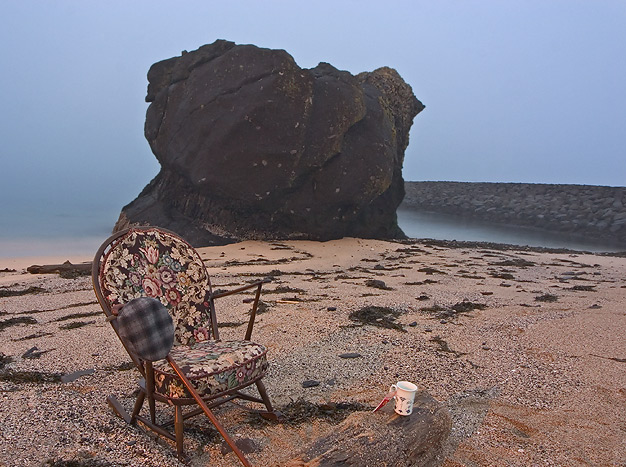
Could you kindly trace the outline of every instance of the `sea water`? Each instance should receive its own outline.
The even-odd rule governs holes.
[[[8,217],[4,217],[0,230],[0,258],[24,257],[29,256],[92,255],[110,234],[120,211],[116,209],[92,209],[56,211],[43,209],[39,212],[27,211],[14,212]],[[438,214],[398,209],[398,223],[410,238],[487,242],[569,249],[596,252],[624,251],[624,248],[605,242],[595,242],[588,240],[582,240],[562,234],[469,220]]]
[[[111,235],[112,229],[119,214],[119,210],[88,209],[78,210],[68,209],[64,210],[48,209],[43,208],[12,212],[9,216],[4,217],[0,226],[0,258],[10,258],[40,256],[56,256],[63,255],[88,256],[93,255],[106,238]]]
[[[408,237],[422,239],[452,240],[478,242],[488,242],[527,246],[555,248],[565,248],[575,250],[595,252],[613,252],[626,250],[623,246],[604,241],[597,241],[582,239],[563,233],[550,232],[536,229],[483,222],[449,215],[409,210],[400,208],[398,212],[398,223]]]

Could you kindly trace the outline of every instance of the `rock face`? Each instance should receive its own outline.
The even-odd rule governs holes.
[[[391,238],[404,236],[396,221],[396,209],[404,195],[402,166],[412,120],[424,107],[394,69],[384,68],[354,76],[323,62],[313,69],[301,69],[287,52],[217,41],[195,51],[154,64],[148,72],[148,108],[144,133],[162,168],[157,176],[132,203],[124,207],[115,229],[121,229],[132,223],[159,225],[176,231],[198,246],[249,238],[296,238],[322,240],[351,236],[370,238]]]

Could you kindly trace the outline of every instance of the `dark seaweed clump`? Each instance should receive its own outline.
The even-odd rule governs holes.
[[[548,293],[535,297],[535,301],[544,302],[555,302],[558,300],[558,296],[551,294]]]
[[[110,463],[94,459],[78,460],[49,459],[42,465],[45,467],[112,467],[115,465]]]
[[[481,310],[486,309],[487,305],[464,300],[449,307],[445,307],[436,304],[428,307],[423,307],[419,310],[436,314],[437,318],[443,319],[455,317],[460,313],[467,313],[476,309]]]
[[[95,322],[97,321],[76,321],[69,323],[60,325],[58,329],[67,330],[76,329],[82,327],[97,323]]]
[[[457,303],[451,307],[455,312],[459,313],[466,312],[470,312],[476,309],[481,310],[488,308],[485,304],[477,303],[469,301],[463,301]]]
[[[31,286],[27,288],[22,290],[0,289],[0,298],[7,297],[20,296],[30,294],[36,294],[41,293],[47,291],[40,287],[35,286]]]
[[[52,373],[32,371],[17,371],[9,370],[7,371],[0,372],[0,381],[4,381],[9,382],[22,384],[29,383],[57,383],[61,382],[61,373]]]
[[[13,358],[4,354],[5,353],[0,352],[0,370],[4,368],[5,366],[13,361]]]
[[[0,331],[8,327],[16,325],[23,324],[29,325],[30,324],[37,324],[37,320],[31,317],[27,317],[21,316],[23,317],[16,317],[10,318],[6,320],[0,321]]]
[[[367,306],[350,313],[349,318],[353,321],[361,323],[365,325],[371,325],[385,328],[394,329],[404,332],[407,332],[401,325],[394,321],[402,314],[398,311],[388,307],[372,306]]]
[[[370,411],[372,408],[359,403],[349,402],[332,402],[320,404],[314,403],[301,398],[278,409],[281,415],[281,423],[295,426],[310,422],[315,419],[321,419],[334,424],[338,424],[347,418],[351,413],[359,411]],[[257,415],[249,414],[248,423],[252,425],[265,425],[273,423],[264,419]]]

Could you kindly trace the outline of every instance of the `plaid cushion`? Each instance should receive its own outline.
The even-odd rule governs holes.
[[[122,307],[116,320],[119,334],[129,350],[142,359],[150,361],[155,361],[163,359],[169,354],[174,342],[174,330],[173,321],[166,307],[158,300],[148,297],[140,297],[130,301]]]

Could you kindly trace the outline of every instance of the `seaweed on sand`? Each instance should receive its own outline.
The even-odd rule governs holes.
[[[544,302],[555,302],[558,300],[558,296],[551,294],[547,293],[542,295],[535,297],[535,301]]]
[[[401,312],[389,307],[371,306],[367,306],[350,313],[349,318],[353,321],[362,323],[364,325],[371,325],[385,328],[394,329],[404,332],[406,331],[401,324],[394,321],[400,316]]]
[[[0,352],[0,370],[2,369],[8,364],[12,362],[13,362],[13,358],[9,356],[4,354],[5,353]]]
[[[278,409],[281,415],[281,423],[295,426],[310,422],[315,419],[322,419],[333,424],[337,424],[341,422],[353,412],[373,410],[372,408],[359,403],[351,402],[342,402],[314,403],[300,398]],[[247,421],[251,425],[263,426],[268,424],[273,423],[262,418],[257,414],[250,414]]]
[[[443,319],[446,318],[451,318],[456,316],[460,313],[467,313],[476,309],[481,310],[487,308],[487,305],[464,300],[449,307],[445,307],[437,304],[427,307],[420,308],[420,311],[435,313],[437,318]]]
[[[72,319],[89,317],[102,314],[99,310],[95,312],[91,312],[77,313],[67,315],[54,320],[58,322]]]
[[[436,336],[432,338],[431,337],[430,341],[435,343],[439,346],[438,351],[448,353],[454,354],[456,356],[454,357],[459,357],[463,355],[466,355],[466,353],[453,350],[450,348],[448,342],[443,339],[439,336]]]
[[[68,330],[74,329],[89,325],[94,324],[97,322],[95,321],[75,321],[70,323],[64,324],[59,326],[59,329]]]
[[[95,459],[72,459],[68,460],[60,459],[49,459],[43,464],[43,467],[113,467],[113,464]]]
[[[0,321],[0,330],[4,329],[11,326],[22,324],[30,325],[31,324],[37,324],[37,320],[31,317],[22,316],[18,317],[15,317]]]
[[[34,286],[27,287],[29,288],[18,290],[8,289],[4,288],[0,289],[0,298],[7,297],[20,296],[30,294],[36,294],[46,292],[46,290],[40,287]]]
[[[21,371],[8,370],[0,372],[0,381],[24,384],[31,383],[57,383],[61,382],[62,373],[55,373],[32,371]]]

